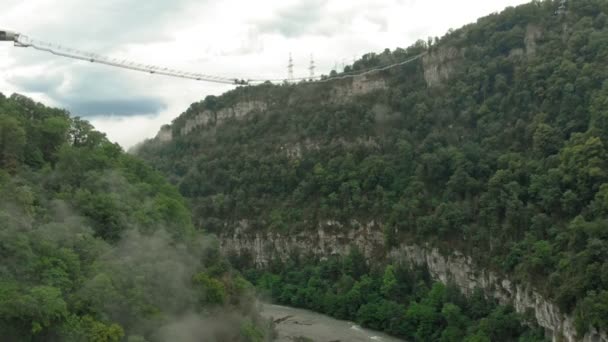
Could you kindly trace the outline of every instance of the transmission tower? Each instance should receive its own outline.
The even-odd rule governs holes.
[[[293,69],[294,66],[292,56],[290,52],[289,56],[288,69],[288,78],[290,81],[293,80],[294,76]]]
[[[310,72],[310,77],[312,80],[315,76],[315,64],[314,59],[312,54],[311,53],[310,62],[309,70]]]

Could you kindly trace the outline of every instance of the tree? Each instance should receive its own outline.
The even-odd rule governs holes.
[[[368,269],[367,262],[365,259],[365,257],[358,247],[352,247],[349,252],[348,256],[344,260],[344,268],[346,273],[356,279],[358,279],[362,276],[367,273]]]
[[[443,307],[441,312],[443,316],[447,323],[447,326],[443,332],[440,339],[443,342],[453,342],[462,341],[465,335],[468,322],[467,317],[462,314],[461,309],[457,306],[451,303],[446,303]]]
[[[233,319],[235,326],[249,320],[263,336],[266,332],[254,309],[248,283],[233,272],[231,267],[221,255],[210,257],[211,249],[194,229],[184,199],[160,174],[135,157],[125,154],[119,146],[110,142],[86,121],[70,118],[65,111],[48,108],[19,95],[7,99],[0,94],[0,217],[0,330],[2,340],[15,341],[80,342],[152,341],[157,338],[170,318],[196,312],[202,320],[218,310],[239,312]],[[224,336],[231,340],[239,339],[239,331],[213,327],[209,333]]]
[[[15,172],[17,167],[23,159],[23,156],[26,139],[25,131],[16,119],[5,115],[0,115],[0,168]]]
[[[597,91],[594,96],[590,107],[591,115],[590,126],[591,124],[591,132],[595,133],[601,138],[603,142],[607,142],[608,140],[608,81],[605,81],[602,86],[601,90]]]
[[[397,280],[394,273],[394,268],[391,264],[385,268],[384,275],[382,281],[381,292],[384,297],[388,299],[396,298],[397,294],[396,292],[397,290]]]
[[[94,147],[105,141],[105,135],[97,131],[95,131],[93,126],[87,121],[83,120],[78,117],[72,118],[71,126],[69,130],[69,135],[71,142],[72,146],[79,147]]]
[[[41,124],[40,128],[42,152],[45,160],[55,162],[56,160],[56,155],[61,145],[65,143],[67,140],[70,124],[66,117],[53,116],[45,119]]]
[[[599,189],[599,186],[608,180],[608,175],[606,171],[608,164],[608,155],[604,145],[600,138],[581,134],[574,134],[567,145],[562,151],[560,156],[561,162],[560,167],[564,175],[564,183],[571,187],[580,197],[582,202],[588,202]]]
[[[557,130],[547,124],[541,123],[537,127],[534,133],[533,138],[533,145],[535,150],[542,156],[548,156],[555,153],[559,151],[561,139]]]

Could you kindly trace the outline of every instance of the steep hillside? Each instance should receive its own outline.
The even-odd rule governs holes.
[[[124,153],[118,145],[111,143],[87,122],[70,116],[64,111],[45,107],[19,95],[8,98],[0,94],[0,337],[4,341],[141,341],[263,341],[267,324],[257,315],[250,284],[232,270],[218,252],[217,243],[203,238],[194,229],[184,199],[163,177],[139,160]]]
[[[245,87],[196,103],[138,151],[170,178],[193,205],[195,226],[219,234],[224,247],[263,267],[294,254],[345,254],[350,245],[358,245],[371,260],[383,260],[390,254],[404,256],[412,263],[425,264],[438,279],[455,282],[464,289],[479,287],[513,305],[521,312],[530,311],[554,338],[608,340],[608,246],[608,39],[608,2],[601,0],[570,0],[566,12],[558,12],[558,1],[538,1],[480,19],[477,23],[452,31],[442,38],[418,43],[410,48],[367,55],[347,69],[357,71],[426,54],[413,62],[360,77],[325,82]],[[464,264],[469,272],[451,267]]]

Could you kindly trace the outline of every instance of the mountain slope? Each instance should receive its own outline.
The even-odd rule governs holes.
[[[168,176],[193,205],[195,225],[221,235],[234,246],[253,245],[257,235],[263,242],[270,236],[297,237],[311,251],[322,245],[313,236],[325,241],[356,240],[371,243],[360,232],[383,232],[382,249],[368,253],[370,257],[388,255],[391,248],[405,243],[436,246],[446,254],[456,250],[474,259],[477,267],[507,275],[514,282],[530,285],[574,317],[579,338],[593,330],[608,331],[608,141],[608,3],[601,0],[570,1],[566,13],[557,15],[558,1],[538,1],[494,14],[430,42],[419,42],[411,48],[366,55],[348,69],[361,70],[406,59],[427,52],[424,57],[414,62],[354,79],[329,82],[245,87],[196,103],[138,152]],[[278,242],[264,245],[279,257],[297,250],[277,250]],[[553,331],[554,338],[563,333],[574,339],[574,333]],[[274,254],[262,247],[252,253]],[[232,242],[233,236],[252,243]]]
[[[211,239],[203,239],[194,229],[184,200],[175,188],[140,160],[125,154],[118,145],[111,143],[87,122],[70,116],[65,111],[45,107],[17,94],[7,98],[0,94],[0,261],[0,336],[3,341],[198,341],[262,341],[266,332],[265,322],[257,316],[250,285],[230,268],[225,260],[219,257],[216,244]]]

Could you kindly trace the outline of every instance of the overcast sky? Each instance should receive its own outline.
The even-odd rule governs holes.
[[[418,39],[443,35],[450,28],[457,28],[474,21],[479,17],[528,1],[522,0],[256,0],[113,0],[93,1],[71,0],[3,0],[0,15],[0,28],[20,32],[34,38],[101,54],[188,71],[242,78],[286,78],[289,52],[293,54],[295,75],[307,76],[310,54],[314,55],[318,73],[328,74],[335,64],[352,63],[353,58],[369,52],[380,52],[386,48],[407,47]],[[163,77],[65,59],[30,49],[17,48],[8,43],[0,44],[0,92],[8,95],[16,91],[49,105],[62,107],[89,120],[112,140],[127,148],[144,139],[154,136],[162,124],[169,123],[193,102],[201,100],[207,95],[217,95],[229,90],[232,86]]]

